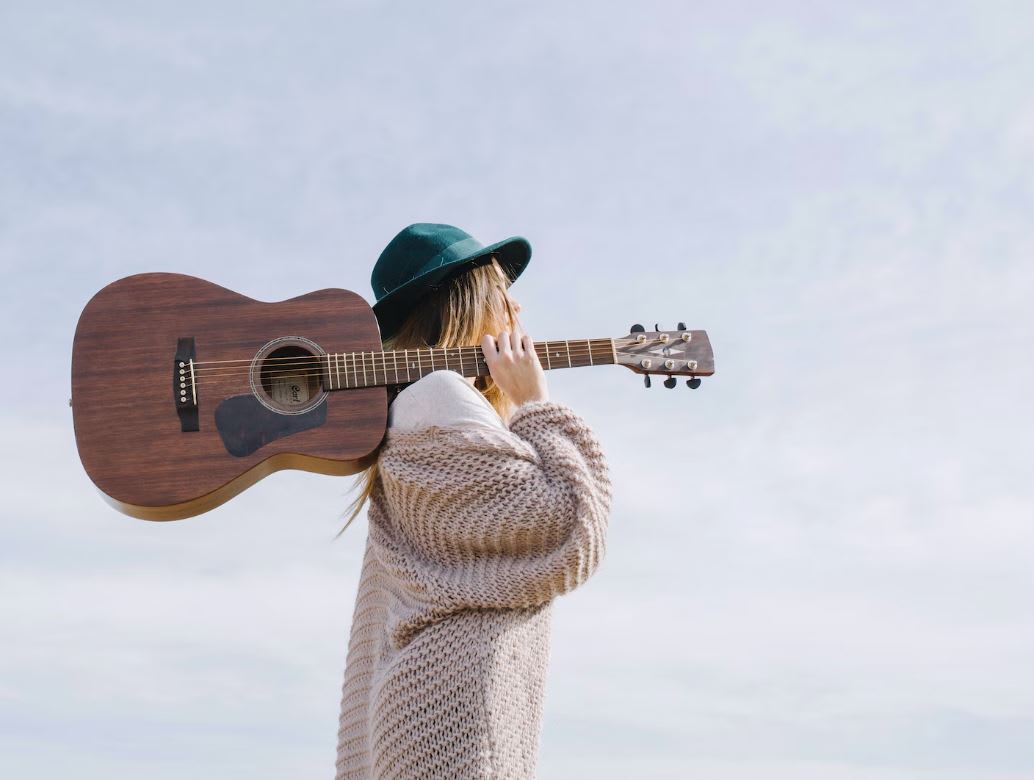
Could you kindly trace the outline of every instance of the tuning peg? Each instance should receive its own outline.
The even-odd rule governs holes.
[[[659,325],[657,324],[655,324],[655,332],[659,332]]]
[[[677,385],[677,381],[674,377],[669,375],[667,379],[663,383],[666,388],[673,389]]]
[[[695,389],[699,387],[701,383],[700,377],[694,377],[686,381],[687,386],[693,389]]]
[[[679,322],[678,325],[677,330],[682,331],[686,330],[686,326],[684,322]]]
[[[644,375],[644,383],[646,388],[650,388],[651,387],[651,383],[650,376],[648,375]]]
[[[640,332],[644,332],[645,328],[640,324],[636,323],[631,326],[630,331],[631,333]]]

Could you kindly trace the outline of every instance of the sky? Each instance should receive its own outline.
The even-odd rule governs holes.
[[[0,415],[0,475],[0,775],[21,778],[261,780],[332,777],[341,680],[366,528],[365,513],[336,541],[353,480],[290,471],[272,475],[212,512],[169,524],[135,520],[110,509],[81,469],[69,409],[71,344],[80,311],[109,281],[150,270],[193,274],[259,300],[278,301],[330,286],[354,290],[373,302],[368,275],[384,244],[412,221],[456,224],[486,244],[519,234],[532,242],[533,260],[512,289],[533,339],[622,337],[633,323],[708,330],[717,370],[699,389],[644,387],[640,377],[618,366],[548,372],[550,392],[593,426],[609,459],[615,491],[605,562],[584,586],[556,600],[539,777],[811,780],[1011,780],[1034,777],[1034,414],[1031,403],[1034,275],[1034,9],[1028,2],[528,2],[94,3],[5,1],[0,11],[0,316],[14,368]]]

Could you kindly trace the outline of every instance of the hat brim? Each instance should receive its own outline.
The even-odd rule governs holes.
[[[524,237],[514,236],[476,250],[467,256],[460,257],[428,271],[389,293],[375,303],[372,307],[380,326],[382,341],[392,336],[412,309],[415,303],[427,293],[453,276],[471,267],[487,261],[492,254],[496,255],[511,284],[517,279],[527,266],[531,256],[531,245]]]

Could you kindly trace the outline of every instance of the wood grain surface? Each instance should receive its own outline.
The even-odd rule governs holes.
[[[119,280],[102,289],[87,304],[77,326],[72,355],[72,406],[77,447],[86,472],[104,495],[123,512],[140,518],[161,520],[188,517],[217,506],[274,471],[291,468],[336,475],[354,474],[367,466],[363,459],[375,450],[384,436],[387,417],[387,388],[375,387],[328,393],[325,423],[270,441],[248,456],[231,456],[216,429],[214,414],[221,400],[251,393],[246,362],[225,364],[242,368],[205,374],[199,385],[200,431],[182,432],[171,380],[178,337],[194,337],[197,362],[250,361],[268,342],[279,337],[300,336],[315,342],[326,352],[382,349],[377,322],[369,304],[358,294],[342,289],[325,289],[277,303],[257,301],[196,277],[170,273],[146,273]]]

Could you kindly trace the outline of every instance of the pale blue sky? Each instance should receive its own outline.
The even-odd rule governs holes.
[[[0,322],[10,337],[14,378],[0,413],[4,499],[0,522],[0,774],[21,778],[271,779],[332,777],[340,685],[366,518],[333,543],[352,480],[290,472],[272,476],[212,513],[172,524],[151,524],[116,514],[99,497],[77,461],[68,406],[71,339],[80,310],[97,289],[121,276],[158,269],[193,274],[265,301],[341,286],[371,297],[368,272],[385,242],[410,221],[449,221],[489,243],[517,233],[532,241],[533,261],[513,289],[535,339],[622,336],[633,322],[708,329],[719,371],[698,390],[669,390],[614,367],[549,373],[551,391],[593,424],[610,458],[616,493],[606,561],[593,580],[556,603],[540,777],[828,780],[1009,780],[1034,776],[1034,522],[1032,368],[1034,257],[1034,9],[1026,2],[723,3],[417,2],[103,4],[6,1],[0,9]]]

